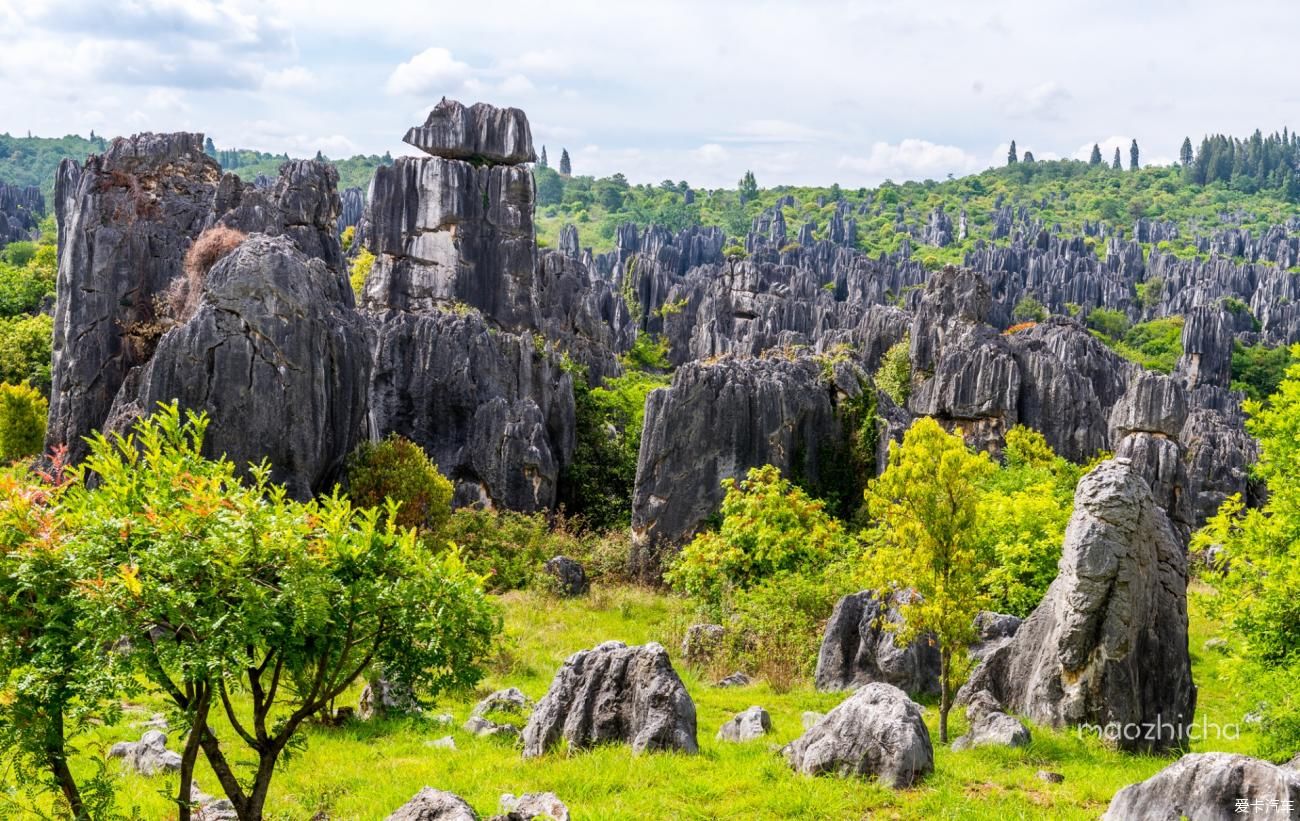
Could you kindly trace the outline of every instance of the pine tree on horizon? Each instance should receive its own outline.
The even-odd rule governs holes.
[[[1133,139],[1130,148],[1130,161],[1129,170],[1134,171],[1138,170],[1139,166],[1139,148],[1135,138]]]
[[[1192,164],[1194,158],[1192,144],[1189,137],[1185,137],[1179,154],[1180,160],[1180,164],[1185,168],[1189,168]]]
[[[1092,149],[1089,164],[1093,166],[1097,166],[1102,164],[1102,158],[1099,146],[1100,145],[1095,143]]]
[[[1024,154],[1022,162],[1027,163],[1032,163],[1036,161],[1032,152],[1027,150]]]
[[[547,153],[545,145],[542,145],[541,151],[538,163],[538,167],[544,169],[549,167]]]
[[[1017,149],[1015,140],[1013,139],[1010,144],[1008,155],[1007,164],[1010,165],[1018,162]]]
[[[570,156],[566,148],[562,148],[562,152],[559,165],[559,173],[563,176],[570,176],[572,172]]]
[[[1116,146],[1112,162],[1112,170],[1122,170],[1121,152],[1118,146]]]

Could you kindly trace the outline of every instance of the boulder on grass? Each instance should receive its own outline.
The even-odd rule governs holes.
[[[828,773],[842,775],[877,776],[883,784],[895,788],[907,787],[934,770],[933,750],[927,727],[922,719],[920,707],[898,688],[885,683],[875,682],[863,686],[781,751],[796,772],[811,775]]]
[[[1017,747],[1029,745],[1032,737],[1029,729],[1019,720],[1003,712],[1001,706],[988,691],[980,691],[970,699],[966,712],[969,728],[967,734],[956,739],[952,745],[952,749],[959,750],[982,746],[996,746]]]
[[[682,642],[682,657],[688,665],[699,664],[709,662],[721,648],[725,633],[725,629],[722,625],[701,623],[692,625],[688,628]]]
[[[163,772],[178,772],[182,764],[180,754],[166,749],[167,735],[160,730],[147,730],[138,742],[119,742],[110,747],[108,758],[122,758],[125,764],[133,770],[145,776],[150,776]]]
[[[418,713],[420,709],[408,687],[379,678],[367,683],[360,696],[356,716],[362,720],[369,720],[391,714]]]
[[[534,792],[518,796],[508,793],[502,795],[500,801],[501,815],[494,817],[493,821],[533,821],[533,819],[546,819],[546,821],[569,821],[570,815],[568,807],[552,792]]]
[[[478,816],[469,804],[458,796],[449,792],[434,789],[430,787],[424,787],[415,797],[387,817],[386,821],[478,821]]]
[[[523,734],[525,759],[540,756],[563,737],[571,750],[585,749],[606,742],[628,743],[636,754],[648,750],[673,750],[697,753],[695,706],[662,646],[656,643],[630,647],[621,642],[611,641],[570,656],[555,677],[549,689],[532,714]]]
[[[589,590],[589,582],[584,569],[581,563],[566,556],[560,555],[552,558],[546,562],[543,567],[544,572],[554,580],[556,590],[564,597],[574,597],[585,595]]]
[[[905,648],[895,644],[893,631],[886,629],[885,622],[898,622],[901,616],[893,603],[883,601],[870,590],[842,597],[837,603],[827,624],[816,667],[815,683],[818,690],[827,691],[849,690],[871,682],[882,682],[893,685],[910,693],[937,693],[939,689],[939,652],[936,644],[921,637]]]
[[[1268,762],[1242,755],[1223,753],[1199,753],[1185,755],[1147,780],[1122,788],[1112,800],[1102,821],[1179,821],[1185,817],[1199,821],[1232,821],[1235,817],[1295,819],[1300,811],[1300,773]],[[1250,811],[1243,815],[1240,809],[1243,800]],[[1290,806],[1290,812],[1281,811],[1282,806]]]
[[[722,726],[716,736],[718,740],[737,742],[750,741],[761,737],[771,731],[771,721],[770,716],[766,710],[759,706],[753,706],[737,714]]]

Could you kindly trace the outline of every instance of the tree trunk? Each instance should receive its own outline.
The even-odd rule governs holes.
[[[240,818],[244,818],[242,814],[247,798],[240,785],[222,751],[218,740],[209,728],[205,728],[200,742],[204,753],[226,796],[231,802]]]
[[[278,750],[259,752],[259,766],[243,812],[239,813],[240,821],[263,821],[264,806],[268,795],[276,761],[278,757]]]
[[[191,805],[191,798],[193,779],[193,772],[200,746],[207,729],[207,719],[210,707],[211,689],[209,685],[199,684],[197,696],[193,703],[194,707],[190,730],[182,754],[177,801],[179,810],[178,821],[190,821],[192,816]]]
[[[940,682],[941,686],[940,703],[940,743],[948,744],[948,717],[951,706],[950,679],[951,662],[950,657],[950,650],[946,644],[940,648],[941,668]]]
[[[88,815],[74,778],[67,763],[65,743],[63,713],[61,707],[51,707],[51,717],[47,726],[45,744],[47,762],[51,772],[59,786],[74,819],[86,819]]]

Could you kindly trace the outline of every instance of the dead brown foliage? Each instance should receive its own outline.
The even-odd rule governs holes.
[[[203,285],[210,270],[223,257],[236,249],[248,237],[243,231],[220,225],[205,230],[194,242],[186,254],[183,264],[182,274],[171,283],[164,295],[163,302],[169,316],[177,325],[186,322],[194,313],[197,308]]]

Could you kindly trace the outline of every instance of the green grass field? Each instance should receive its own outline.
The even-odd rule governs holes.
[[[434,712],[453,712],[457,722],[450,730],[419,718],[309,727],[306,747],[290,757],[273,782],[267,817],[282,819],[382,819],[426,785],[458,793],[484,817],[497,811],[502,792],[555,791],[579,819],[866,818],[942,819],[1097,818],[1118,788],[1151,775],[1168,763],[1165,759],[1116,753],[1073,732],[1034,728],[1034,743],[1025,749],[981,749],[954,753],[936,743],[936,772],[914,789],[895,792],[866,780],[796,776],[777,753],[778,747],[801,733],[801,712],[830,710],[844,695],[817,693],[807,684],[779,694],[763,682],[737,689],[714,689],[714,677],[679,668],[697,707],[700,755],[651,754],[634,757],[626,747],[611,746],[572,756],[557,753],[537,761],[523,761],[517,748],[499,740],[475,738],[459,729],[477,699],[495,688],[514,685],[535,699],[543,696],[554,672],[568,654],[612,638],[635,644],[658,639],[675,654],[686,619],[682,600],[641,588],[596,588],[588,598],[564,602],[532,591],[501,596],[507,634],[489,675],[476,693],[441,700]],[[1253,707],[1250,696],[1227,682],[1223,651],[1202,649],[1219,628],[1200,613],[1193,597],[1191,646],[1202,711],[1210,721],[1235,722]],[[176,817],[168,798],[176,777],[147,778],[122,774],[119,787],[119,806],[148,820]],[[715,741],[716,730],[733,714],[756,703],[770,711],[775,729],[771,740],[737,744]],[[119,726],[103,728],[90,747],[137,739],[142,730],[132,726],[163,705],[159,701],[131,705]],[[1248,733],[1236,741],[1197,745],[1196,749],[1252,750]],[[217,731],[238,762],[251,763],[232,743],[234,735],[219,722]],[[209,792],[217,792],[216,780],[201,760],[196,781]],[[1065,782],[1053,785],[1036,778],[1039,769],[1062,773]],[[451,733],[458,749],[434,749],[428,742]],[[37,818],[39,814],[0,807],[0,817]],[[925,709],[932,736],[937,739],[937,708]],[[964,717],[953,711],[955,732],[965,731]]]

